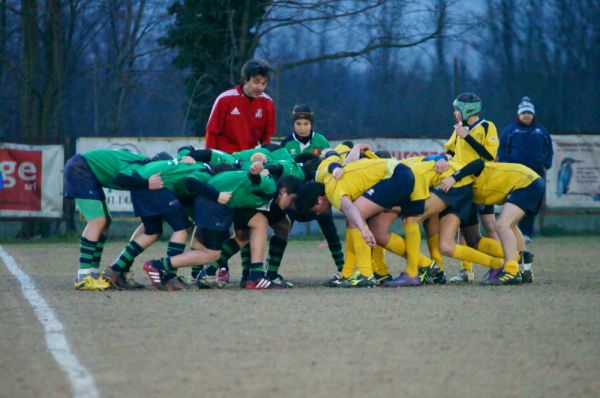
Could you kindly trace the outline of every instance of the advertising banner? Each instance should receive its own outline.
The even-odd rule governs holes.
[[[189,145],[200,147],[204,147],[204,139],[191,137],[187,138],[136,138],[126,137],[112,138],[82,137],[77,140],[76,149],[76,153],[83,153],[95,149],[124,149],[150,157],[162,151],[166,152],[174,156],[179,148]],[[106,195],[108,208],[112,212],[133,212],[129,191],[117,191],[105,188],[104,190]]]
[[[4,143],[0,145],[0,171],[2,175],[2,188],[0,188],[0,217],[7,217],[14,218],[25,217],[58,218],[62,217],[63,207],[63,199],[62,194],[63,186],[62,171],[64,163],[64,148],[59,145],[50,145],[36,146]]]
[[[401,159],[417,156],[428,156],[444,152],[444,145],[448,139],[422,139],[416,138],[412,139],[388,138],[365,138],[363,139],[354,139],[353,142],[370,145],[373,151],[386,150],[390,152],[392,156]],[[334,146],[341,143],[345,140],[329,141]]]
[[[546,194],[547,208],[575,208],[596,209],[600,208],[600,136],[562,135],[552,136],[554,153],[553,164],[546,174]]]

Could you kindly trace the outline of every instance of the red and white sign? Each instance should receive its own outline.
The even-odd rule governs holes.
[[[62,146],[57,145],[41,146],[35,146],[12,144],[0,144],[0,170],[2,174],[3,186],[0,190],[0,217],[62,217],[62,170],[64,162],[64,152]]]

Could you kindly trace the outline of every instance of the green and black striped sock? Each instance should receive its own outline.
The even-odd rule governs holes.
[[[81,236],[80,243],[80,248],[79,267],[78,276],[89,274],[94,264],[94,256],[96,248],[97,243],[89,240]]]
[[[122,251],[119,256],[114,262],[112,266],[113,271],[118,272],[129,272],[134,261],[136,257],[145,250],[135,241],[130,241],[127,245]]]
[[[229,238],[223,243],[220,256],[217,262],[210,264],[206,269],[207,275],[216,275],[217,270],[221,268],[228,268],[228,262],[230,258],[236,254],[241,249],[234,238]]]
[[[248,244],[241,249],[241,256],[242,278],[244,279],[248,279],[250,266],[251,262],[251,253],[249,244]]]
[[[334,241],[328,242],[328,246],[337,269],[340,273],[343,268],[344,262],[344,256],[341,242],[338,237],[338,239]]]
[[[184,243],[178,243],[169,241],[168,243],[167,250],[167,256],[169,257],[173,257],[177,255],[182,254],[185,250],[186,244]]]
[[[288,241],[276,235],[273,235],[270,240],[268,258],[267,279],[273,279],[278,276],[279,269],[285,249],[287,245]]]
[[[154,268],[158,268],[163,270],[163,279],[165,282],[171,279],[177,275],[177,269],[173,267],[171,261],[170,257],[164,257],[159,260],[152,260]]]
[[[262,262],[258,262],[256,263],[251,263],[249,269],[248,280],[256,280],[260,279],[264,277],[264,267]]]
[[[106,240],[107,240],[107,235],[103,234],[101,234],[98,241],[96,244],[95,251],[94,251],[92,267],[93,268],[99,269],[102,255]]]
[[[191,277],[193,278],[197,278],[198,274],[203,270],[203,266],[195,266],[191,267]]]

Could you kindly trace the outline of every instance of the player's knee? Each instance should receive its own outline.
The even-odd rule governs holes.
[[[205,249],[207,255],[208,261],[209,262],[215,262],[219,259],[221,254],[221,250],[217,250]]]
[[[445,256],[450,257],[454,254],[455,246],[454,242],[450,242],[440,241],[439,244],[439,250],[441,254]]]
[[[176,241],[177,242],[181,242],[183,243],[187,241],[188,235],[188,230],[186,229],[182,229],[184,230],[174,231],[172,235],[172,240]]]
[[[511,222],[509,220],[500,218],[502,219],[498,219],[495,224],[495,229],[498,233],[499,232],[510,230],[511,226]]]

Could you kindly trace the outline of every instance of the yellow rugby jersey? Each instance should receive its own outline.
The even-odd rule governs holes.
[[[506,163],[486,162],[483,170],[479,176],[475,178],[473,185],[473,203],[480,205],[484,205],[503,204],[511,192],[515,190],[527,187],[535,180],[541,178],[537,173],[524,165],[512,163]]]
[[[434,160],[428,161],[414,162],[409,166],[415,175],[416,176],[420,176],[425,182],[428,188],[430,189],[438,186],[445,177],[451,176],[460,169],[460,166],[452,160],[448,162],[449,169],[443,173],[438,173],[434,170],[435,162]],[[474,179],[470,176],[468,176],[463,178],[454,185],[455,188],[461,187],[472,183]]]
[[[499,141],[496,127],[492,122],[482,119],[470,130],[469,135],[476,141],[485,147],[486,150],[492,155],[494,159],[496,158],[499,145]],[[444,147],[446,151],[450,151],[454,153],[453,160],[461,165],[465,165],[474,160],[481,159],[488,162],[488,159],[483,159],[473,148],[470,144],[456,134],[454,130],[452,135]],[[483,124],[487,124],[487,134],[485,128]]]
[[[344,174],[338,181],[325,169],[323,181],[325,188],[325,193],[332,205],[339,209],[343,196],[348,196],[353,202],[371,187],[383,179],[388,178],[393,174],[394,168],[398,165],[398,161],[394,159],[359,159],[344,166]]]
[[[319,164],[315,177],[315,181],[320,183],[324,183],[324,179],[329,173],[328,168],[331,163],[338,163],[342,164],[351,150],[348,146],[342,144],[338,144],[333,150],[337,155],[331,155],[327,157]]]
[[[411,157],[405,158],[399,161],[403,164],[410,167],[412,165],[419,162],[423,161],[424,157],[425,156],[413,156],[415,157]]]

